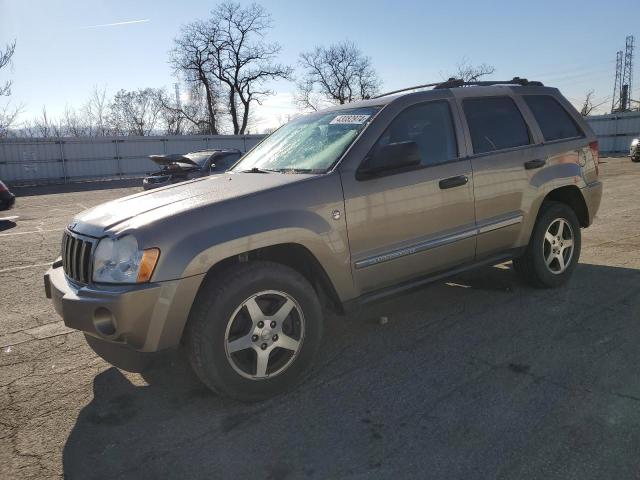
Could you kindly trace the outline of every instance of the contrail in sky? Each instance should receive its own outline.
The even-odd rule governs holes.
[[[126,25],[144,23],[150,22],[150,19],[143,19],[139,20],[133,20],[114,23],[95,25],[79,27],[82,29],[100,28]]]

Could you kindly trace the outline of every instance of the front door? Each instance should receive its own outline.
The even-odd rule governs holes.
[[[475,225],[472,171],[470,161],[459,158],[455,124],[450,103],[447,99],[422,103],[408,107],[395,117],[372,148],[370,155],[374,155],[379,148],[392,143],[415,142],[420,152],[421,164],[410,171],[389,171],[360,180],[352,171],[341,172],[345,198],[345,207],[353,274],[357,289],[360,294],[413,279],[426,274],[436,272],[475,259]]]

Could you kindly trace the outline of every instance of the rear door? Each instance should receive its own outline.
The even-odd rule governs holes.
[[[465,120],[471,164],[474,173],[475,210],[478,230],[477,245],[477,256],[479,260],[521,245],[524,240],[523,221],[530,199],[530,172],[544,166],[545,156],[538,143],[539,130],[534,130],[525,119],[520,107],[521,99],[510,94],[510,89],[498,88],[484,96],[472,95],[472,89],[462,89],[470,92],[458,92],[459,104]]]
[[[383,129],[369,150],[369,154],[387,143],[416,142],[420,150],[421,166],[409,171],[393,172],[372,178],[358,179],[357,168],[340,166],[345,198],[345,207],[354,278],[359,293],[364,293],[473,260],[475,252],[475,224],[473,198],[473,179],[470,162],[459,155],[459,119],[454,117],[455,105],[448,100],[435,100],[408,106],[385,122]],[[366,157],[366,153],[359,157],[359,161]]]
[[[561,165],[565,167],[563,172],[556,168],[554,175],[559,183],[566,184],[566,178],[577,174],[583,176],[586,183],[597,180],[597,159],[593,159],[593,153],[585,134],[574,117],[578,112],[563,98],[541,93],[523,95],[522,97],[532,113],[540,129],[544,141],[546,157],[546,167]],[[574,167],[579,166],[580,172]]]

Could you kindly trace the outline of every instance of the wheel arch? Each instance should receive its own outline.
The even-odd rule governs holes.
[[[267,260],[284,265],[296,271],[305,277],[315,290],[324,306],[328,307],[337,313],[343,313],[342,302],[332,281],[323,266],[313,253],[304,245],[297,243],[281,243],[258,248],[226,257],[209,268],[202,283],[212,276],[222,275],[224,271],[240,263],[261,260]]]
[[[343,304],[338,294],[337,289],[324,268],[314,254],[306,246],[296,243],[281,243],[262,247],[228,256],[219,260],[208,269],[194,297],[194,304],[202,290],[212,278],[219,277],[223,278],[226,271],[241,263],[262,260],[266,260],[281,264],[293,269],[305,277],[313,287],[323,306],[336,313],[344,314]],[[183,342],[186,330],[187,318],[180,334]]]
[[[581,227],[585,228],[590,225],[590,220],[588,208],[585,200],[580,189],[576,186],[572,185],[568,185],[553,189],[545,196],[541,204],[541,205],[548,201],[553,201],[566,204],[568,206],[576,213]]]

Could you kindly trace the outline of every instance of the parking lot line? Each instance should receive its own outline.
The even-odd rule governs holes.
[[[48,262],[46,263],[38,264],[15,267],[14,267],[3,269],[0,270],[0,273],[10,272],[11,271],[16,271],[31,268],[46,266],[50,266],[53,262]]]
[[[23,232],[4,233],[0,234],[0,236],[9,236],[22,235],[40,233],[57,231],[61,231],[63,229],[59,228],[54,228],[56,229],[42,229],[33,231]]]

